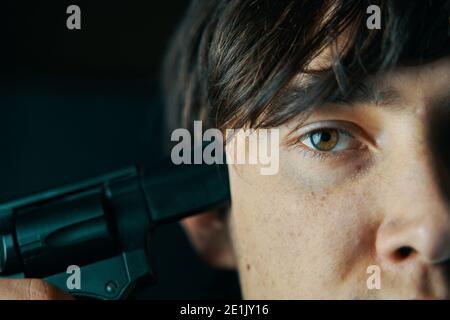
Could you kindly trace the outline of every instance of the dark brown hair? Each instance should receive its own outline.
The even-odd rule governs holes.
[[[322,1],[314,0],[193,0],[171,43],[164,65],[164,86],[168,117],[172,127],[190,127],[193,120],[202,120],[210,127],[274,127],[291,120],[305,111],[326,101],[345,97],[362,81],[367,77],[401,64],[420,64],[447,54],[449,50],[448,20],[449,14],[445,9],[446,1],[418,0],[365,1],[351,0]],[[337,40],[340,35],[345,35],[345,49],[335,57],[331,67],[316,71],[307,69],[309,62]],[[378,5],[381,10],[381,29],[369,30],[366,25],[368,5]],[[309,73],[311,80],[300,88],[292,88],[292,81],[299,73]]]

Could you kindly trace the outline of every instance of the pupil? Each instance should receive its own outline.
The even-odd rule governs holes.
[[[325,142],[329,142],[331,139],[331,134],[328,132],[322,132],[321,135],[321,140]]]

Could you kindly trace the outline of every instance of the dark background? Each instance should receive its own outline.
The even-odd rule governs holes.
[[[170,37],[188,4],[188,0],[142,1],[118,1],[2,1],[0,8],[1,14],[0,115],[0,202],[98,175],[136,163],[148,168],[163,156],[163,143],[167,138],[163,126],[163,106],[158,84],[161,61]],[[240,298],[237,276],[234,272],[218,271],[209,267],[195,254],[180,227],[175,224],[160,230],[154,238],[154,253],[159,281],[157,285],[135,293],[137,298],[192,298]],[[67,30],[66,25],[66,9],[71,3],[81,7],[81,30]]]

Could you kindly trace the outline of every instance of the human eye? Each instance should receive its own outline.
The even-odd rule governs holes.
[[[321,158],[341,156],[348,153],[361,151],[367,149],[367,143],[365,143],[361,130],[356,125],[339,121],[329,121],[321,123],[320,122],[308,125],[300,129],[301,133],[296,141],[295,145],[307,155]]]

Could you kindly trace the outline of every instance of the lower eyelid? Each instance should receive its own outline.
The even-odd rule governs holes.
[[[306,158],[312,159],[325,160],[330,160],[328,159],[336,160],[349,157],[356,152],[359,152],[364,150],[362,149],[351,149],[342,151],[332,152],[322,152],[313,150],[309,150],[299,147],[300,150],[298,150],[299,153]]]
[[[344,167],[349,168],[354,166],[358,163],[358,167],[362,168],[367,166],[370,161],[370,156],[368,152],[369,148],[365,148],[360,150],[348,150],[340,152],[332,153],[322,153],[304,149],[296,148],[296,151],[301,158],[306,159],[302,161],[314,163],[321,165],[331,166],[332,168],[336,169]]]

